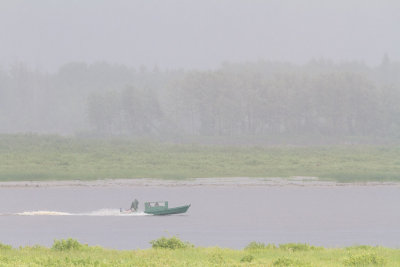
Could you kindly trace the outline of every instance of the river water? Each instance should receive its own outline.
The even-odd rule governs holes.
[[[0,188],[0,242],[16,247],[36,244],[51,246],[54,239],[74,238],[84,243],[118,249],[150,248],[149,241],[164,236],[175,235],[198,246],[217,246],[235,248],[242,248],[252,241],[278,244],[292,242],[299,242],[330,247],[339,247],[360,244],[400,247],[400,186],[395,186],[222,186],[127,186],[96,187],[84,186],[60,187],[20,187]],[[169,200],[169,206],[192,205],[185,215],[153,216],[140,213],[133,216],[120,216],[119,207],[128,208],[134,198],[139,199],[142,210],[144,201]]]

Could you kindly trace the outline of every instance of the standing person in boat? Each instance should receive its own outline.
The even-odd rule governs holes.
[[[139,202],[137,199],[134,199],[134,200],[131,205],[131,211],[137,211]]]

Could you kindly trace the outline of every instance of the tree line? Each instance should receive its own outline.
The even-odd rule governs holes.
[[[328,60],[315,60],[303,65],[265,61],[241,63],[225,63],[215,70],[168,70],[135,68],[105,63],[86,64],[82,63],[68,63],[54,73],[45,73],[32,70],[20,63],[7,70],[0,70],[0,132],[82,133],[105,136],[222,136],[318,135],[337,136],[374,136],[398,138],[400,130],[400,63],[391,61],[386,55],[379,66],[370,67],[361,62],[334,63]]]

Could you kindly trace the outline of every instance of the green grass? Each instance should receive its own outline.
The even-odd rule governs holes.
[[[172,144],[146,141],[142,142],[125,139],[97,139],[65,138],[57,136],[17,135],[0,135],[0,181],[35,180],[69,180],[73,179],[88,180],[110,178],[144,178],[180,179],[206,177],[270,177],[315,176],[320,178],[346,182],[369,181],[400,181],[400,146],[373,146],[365,145],[300,147],[288,146],[263,147],[227,146],[212,146],[181,144]]]
[[[227,249],[216,247],[205,248],[190,246],[155,248],[140,250],[121,251],[106,249],[101,247],[84,245],[73,239],[66,240],[56,240],[51,249],[42,246],[22,247],[14,249],[9,246],[0,245],[0,266],[100,266],[332,266],[400,266],[400,249],[393,249],[381,247],[361,246],[342,248],[332,248],[316,247],[303,244],[265,245],[261,248],[246,248],[242,250]],[[189,243],[180,241],[183,245]]]

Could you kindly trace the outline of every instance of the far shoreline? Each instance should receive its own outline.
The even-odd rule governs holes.
[[[375,181],[365,182],[341,182],[325,180],[320,180],[316,177],[312,177],[296,176],[297,177],[283,178],[276,177],[270,178],[233,177],[215,178],[196,178],[177,180],[170,180],[150,178],[137,178],[115,179],[83,180],[66,180],[26,181],[0,181],[0,188],[26,188],[71,187],[187,187],[214,186],[218,187],[222,186],[232,186],[236,187],[255,186],[278,187],[286,186],[305,187],[322,187],[377,186],[400,186],[400,182],[379,182]]]

